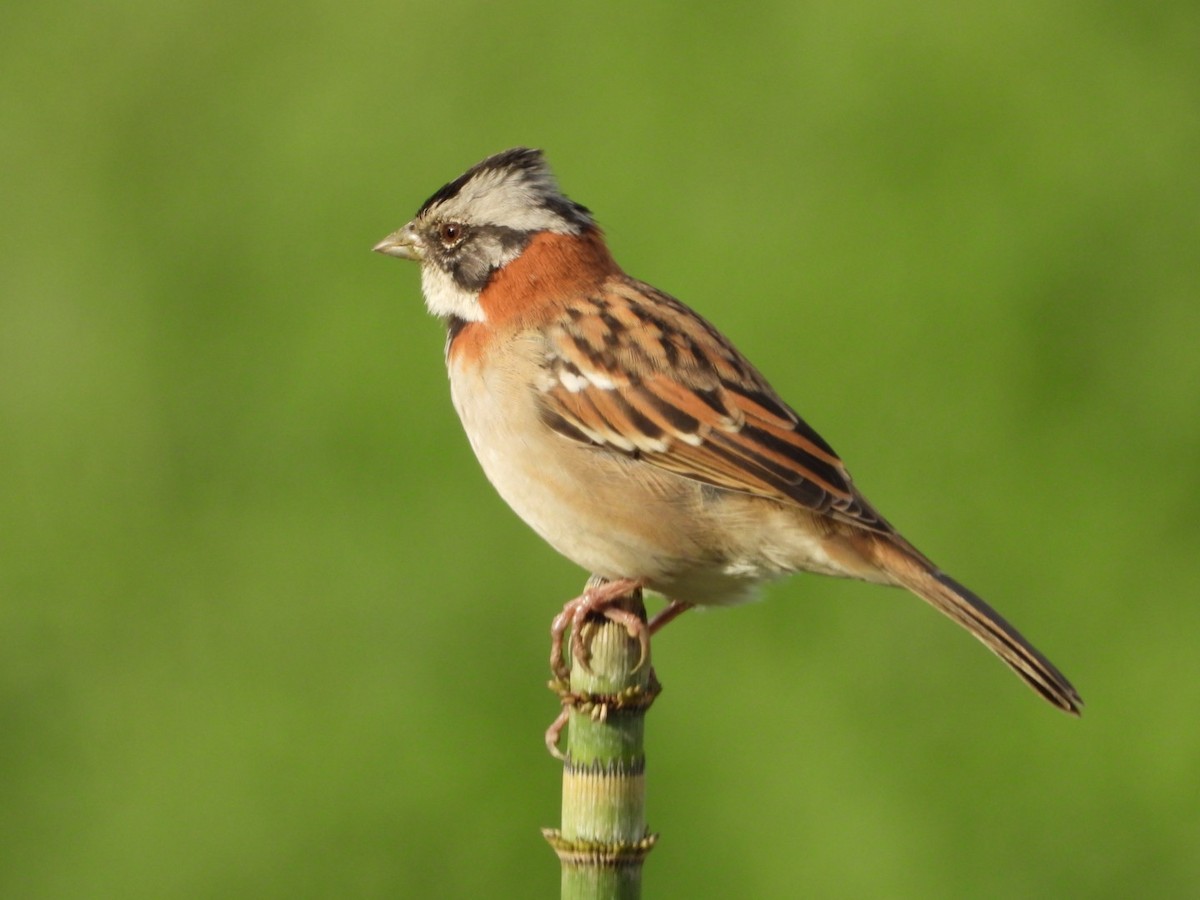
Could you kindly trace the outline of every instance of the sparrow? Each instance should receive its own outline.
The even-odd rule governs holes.
[[[555,621],[551,664],[562,666],[562,633],[572,627],[572,652],[580,658],[579,624],[593,612],[624,624],[646,647],[647,635],[691,606],[727,606],[751,600],[763,584],[793,573],[810,572],[905,588],[966,629],[1052,705],[1078,716],[1083,701],[1066,677],[992,608],[917,550],[865,499],[834,449],[785,402],[758,371],[717,328],[676,298],[625,273],[613,258],[589,209],[563,195],[540,150],[518,147],[485,159],[431,195],[411,221],[373,246],[376,252],[419,262],[425,306],[447,326],[446,356],[452,399],[472,448],[492,485],[517,514],[557,551],[594,575],[583,595],[567,604]],[[663,595],[668,604],[649,627],[614,603],[637,587]]]

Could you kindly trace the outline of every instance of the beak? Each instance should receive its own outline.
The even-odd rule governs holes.
[[[423,257],[421,242],[411,222],[399,230],[389,235],[374,246],[372,250],[383,254],[408,260],[421,261]]]

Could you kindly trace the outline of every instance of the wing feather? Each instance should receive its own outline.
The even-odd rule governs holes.
[[[858,492],[834,450],[784,402],[746,359],[707,322],[675,299],[643,283],[622,277],[610,281],[603,291],[574,304],[549,328],[544,368],[539,383],[542,420],[565,438],[627,455],[695,481],[800,506],[884,534],[891,529]]]

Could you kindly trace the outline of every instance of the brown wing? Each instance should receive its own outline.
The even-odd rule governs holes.
[[[892,530],[853,487],[849,474],[832,448],[776,395],[764,378],[709,324],[677,300],[645,284],[622,278],[609,280],[604,291],[572,305],[549,329],[549,347],[539,388],[544,422],[567,438],[635,457],[649,464],[710,485],[792,503],[883,534]]]

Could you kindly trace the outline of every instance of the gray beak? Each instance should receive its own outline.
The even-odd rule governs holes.
[[[399,230],[389,235],[374,246],[372,250],[383,254],[408,260],[421,261],[423,257],[421,242],[412,224],[411,222]]]

